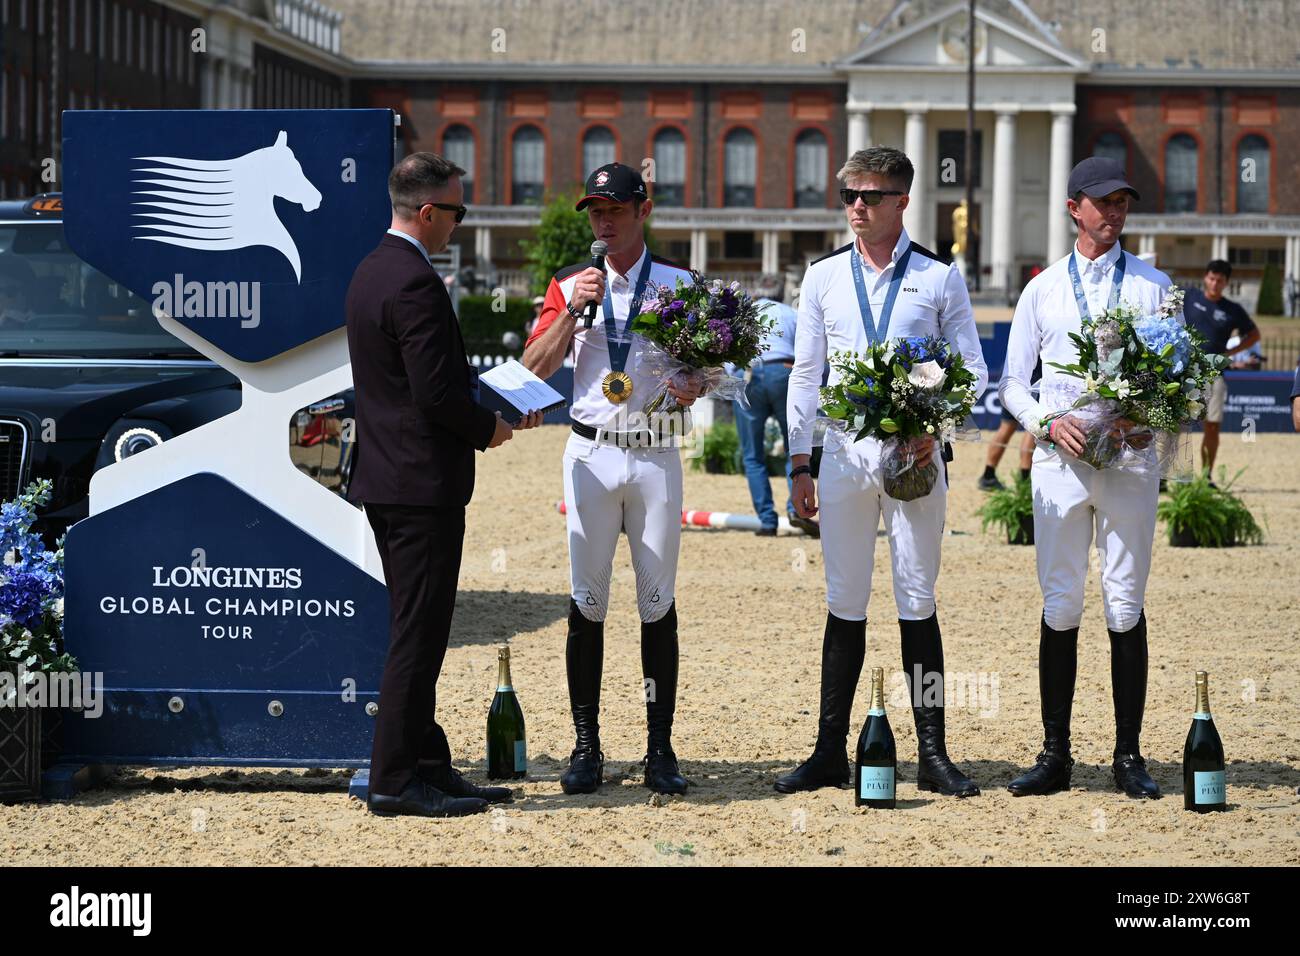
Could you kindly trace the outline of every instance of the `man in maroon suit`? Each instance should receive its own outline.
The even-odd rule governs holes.
[[[442,251],[465,212],[461,168],[431,153],[415,153],[396,164],[388,179],[394,219],[386,237],[355,271],[346,299],[347,332],[356,396],[356,458],[348,497],[364,504],[381,557],[390,600],[390,647],[382,680],[371,762],[368,805],[374,813],[449,816],[481,812],[490,803],[510,800],[510,790],[471,784],[453,768],[447,738],[435,718],[435,686],[447,648],[463,545],[465,513],[474,485],[474,451],[497,447],[512,437],[512,426],[477,403],[477,371],[469,366],[457,319],[444,283],[430,262],[430,253]],[[542,413],[529,413],[516,428],[537,427]]]

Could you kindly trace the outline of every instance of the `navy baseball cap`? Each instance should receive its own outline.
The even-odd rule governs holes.
[[[1081,192],[1092,198],[1102,197],[1119,190],[1126,190],[1136,199],[1140,199],[1138,192],[1127,182],[1124,168],[1117,160],[1108,157],[1092,156],[1081,161],[1072,169],[1068,182],[1068,196],[1072,198]]]
[[[600,167],[590,174],[585,183],[585,194],[576,205],[576,210],[581,211],[594,199],[606,199],[618,202],[625,202],[637,199],[648,199],[646,185],[639,172],[629,166],[615,162]]]

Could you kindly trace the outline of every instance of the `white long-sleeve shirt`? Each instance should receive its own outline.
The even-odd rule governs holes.
[[[987,388],[988,376],[966,284],[956,266],[945,264],[929,251],[914,244],[903,229],[891,255],[891,263],[878,273],[853,244],[845,245],[809,265],[801,286],[795,345],[795,360],[788,383],[787,412],[791,454],[811,454],[814,424],[820,404],[819,389],[828,355],[844,351],[862,352],[871,344],[863,323],[852,272],[851,257],[858,255],[875,322],[880,325],[890,282],[898,260],[910,246],[911,252],[885,337],[942,336],[964,359],[966,366],[976,377],[976,399]],[[839,382],[839,371],[831,368],[829,385]]]
[[[1095,260],[1086,259],[1076,248],[1030,280],[1022,292],[1013,315],[1005,367],[998,388],[1000,402],[1030,433],[1041,434],[1041,418],[1069,407],[1083,392],[1083,379],[1068,376],[1047,363],[1071,364],[1079,360],[1078,350],[1068,335],[1081,332],[1081,320],[1068,267],[1069,258],[1074,256],[1091,315],[1100,316],[1109,303],[1115,266],[1121,254],[1125,255],[1125,270],[1119,300],[1139,307],[1145,315],[1156,312],[1172,280],[1143,260],[1121,251],[1118,242]],[[1031,375],[1041,356],[1042,376],[1037,400],[1030,390]]]

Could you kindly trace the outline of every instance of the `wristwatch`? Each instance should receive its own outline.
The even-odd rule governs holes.
[[[573,305],[570,303],[566,303],[566,311],[576,320],[583,321],[584,317],[582,312],[574,309]]]

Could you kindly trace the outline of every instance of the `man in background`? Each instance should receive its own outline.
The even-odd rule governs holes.
[[[820,535],[816,521],[796,515],[792,502],[786,405],[789,376],[794,363],[794,350],[797,315],[794,309],[781,302],[782,292],[779,281],[774,278],[764,281],[755,294],[756,306],[775,323],[765,339],[763,352],[750,368],[745,389],[746,404],[733,400],[733,406],[746,477],[754,509],[761,522],[758,536],[773,536],[777,534],[778,523],[768,471],[765,438],[768,418],[776,417],[781,430],[787,490],[786,513],[792,525],[800,527],[814,537]]]
[[[1184,317],[1187,325],[1193,327],[1205,337],[1204,349],[1207,353],[1231,356],[1249,349],[1260,341],[1260,333],[1244,308],[1224,295],[1232,270],[1228,262],[1216,258],[1207,264],[1201,290],[1189,289],[1184,300]],[[1226,378],[1219,376],[1214,381],[1207,398],[1201,450],[1202,468],[1207,475],[1211,474],[1219,445],[1220,431],[1227,394]],[[1235,333],[1240,339],[1231,347],[1229,341]]]

